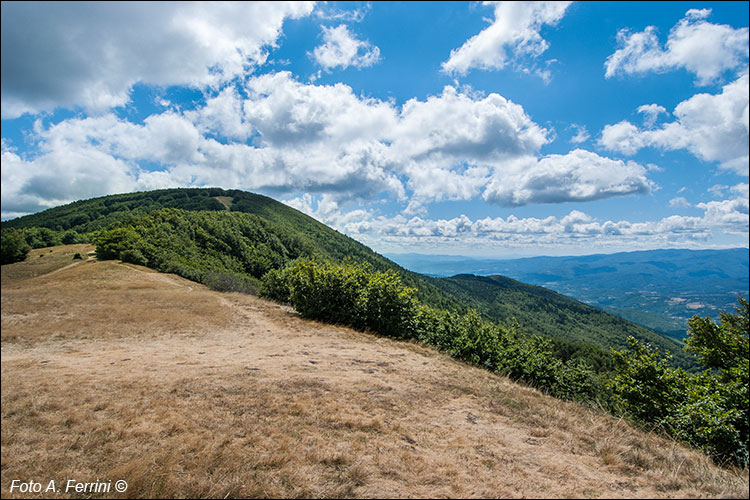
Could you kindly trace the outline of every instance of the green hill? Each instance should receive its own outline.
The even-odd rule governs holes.
[[[485,277],[461,275],[450,278],[432,278],[408,271],[367,247],[292,208],[267,197],[238,190],[208,189],[173,189],[114,195],[76,202],[2,223],[3,230],[21,230],[32,247],[107,239],[99,248],[100,256],[120,258],[166,272],[173,272],[219,289],[253,291],[266,271],[280,268],[301,257],[340,262],[347,258],[357,262],[367,262],[377,271],[394,270],[407,285],[416,288],[420,301],[437,308],[463,312],[469,308],[477,309],[488,319],[507,324],[515,320],[523,331],[555,338],[560,351],[608,351],[611,347],[624,348],[628,334],[674,354],[678,365],[694,366],[694,359],[682,351],[680,344],[649,330],[543,288],[524,284],[501,276]]]
[[[479,276],[463,274],[448,278],[434,278],[433,280],[441,289],[470,307],[478,310],[487,317],[502,324],[517,322],[521,330],[562,340],[563,345],[584,343],[604,348],[627,349],[626,337],[632,336],[663,351],[670,351],[679,365],[692,368],[694,362],[693,357],[684,351],[681,344],[641,326],[545,288],[527,284],[502,276]]]

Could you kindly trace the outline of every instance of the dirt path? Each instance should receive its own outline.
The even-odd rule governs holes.
[[[656,437],[632,430],[623,422],[573,404],[564,403],[416,345],[303,320],[288,308],[246,295],[216,293],[180,278],[113,262],[84,262],[7,287],[2,290],[2,494],[9,498],[12,479],[57,480],[128,480],[128,496],[183,496],[532,497],[694,497],[747,495],[747,479],[713,467],[704,457]]]

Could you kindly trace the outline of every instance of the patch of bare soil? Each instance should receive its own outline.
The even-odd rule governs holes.
[[[747,471],[721,470],[700,454],[591,409],[561,401],[420,346],[305,320],[288,308],[247,295],[217,293],[185,279],[118,262],[89,260],[58,267],[56,272],[2,281],[2,498],[53,496],[10,491],[13,480],[41,482],[45,489],[54,479],[57,497],[544,497],[652,498],[657,497],[748,497]],[[67,480],[103,484],[124,479],[128,491],[65,492]]]

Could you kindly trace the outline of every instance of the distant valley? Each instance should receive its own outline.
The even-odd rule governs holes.
[[[571,257],[538,257],[507,260],[478,259],[456,256],[408,254],[390,254],[389,258],[412,271],[436,277],[452,276],[467,273],[485,276],[502,275],[524,282],[545,287],[594,306],[677,339],[682,339],[687,328],[686,320],[694,315],[717,317],[720,310],[733,311],[738,294],[748,298],[749,253],[747,248],[720,250],[654,250]]]

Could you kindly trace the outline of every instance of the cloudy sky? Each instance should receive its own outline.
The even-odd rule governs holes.
[[[2,2],[2,220],[74,201],[103,195],[161,188],[218,186],[262,193],[301,210],[383,253],[412,252],[488,256],[581,254],[657,248],[712,248],[748,245],[748,2],[416,2],[122,3]]]

